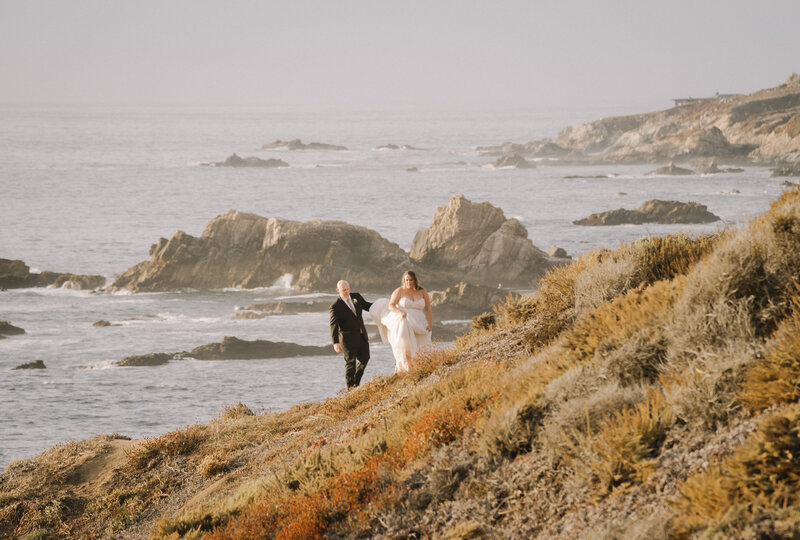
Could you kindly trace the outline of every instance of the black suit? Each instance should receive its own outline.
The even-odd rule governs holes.
[[[332,342],[341,344],[344,353],[346,382],[348,387],[359,386],[364,371],[370,357],[368,337],[363,318],[363,311],[370,309],[372,303],[368,302],[358,293],[351,293],[350,298],[354,305],[356,313],[354,313],[341,297],[330,306],[330,322]]]

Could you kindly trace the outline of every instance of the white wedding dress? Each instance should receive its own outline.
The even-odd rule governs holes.
[[[412,300],[403,296],[396,305],[408,315],[404,318],[399,314],[389,309],[389,299],[383,298],[374,301],[369,311],[372,318],[378,327],[383,343],[391,345],[395,362],[395,372],[408,372],[410,367],[409,361],[419,349],[431,344],[431,333],[427,329],[427,319],[425,313],[425,298]]]

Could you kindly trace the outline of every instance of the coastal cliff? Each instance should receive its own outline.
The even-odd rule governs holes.
[[[576,126],[566,127],[554,138],[519,144],[510,143],[482,149],[486,154],[542,158],[545,163],[652,163],[673,161],[683,163],[699,159],[713,159],[726,163],[768,165],[795,164],[800,161],[800,75],[794,74],[782,85],[749,94],[692,100],[667,110],[643,114],[608,118]]]
[[[229,406],[213,421],[137,442],[115,434],[58,446],[36,457],[11,463],[0,476],[0,537],[199,538],[570,538],[795,538],[800,532],[800,466],[796,458],[800,449],[800,291],[800,188],[785,192],[765,214],[743,227],[698,237],[676,236],[646,238],[614,250],[598,250],[547,273],[534,296],[510,296],[473,322],[473,330],[450,347],[417,355],[410,373],[379,377],[352,391],[320,402],[300,404],[286,411],[255,413],[242,403]]]

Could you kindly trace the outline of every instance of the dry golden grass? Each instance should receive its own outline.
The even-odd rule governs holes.
[[[751,411],[760,411],[778,403],[795,402],[800,398],[800,297],[796,294],[791,298],[792,312],[779,326],[775,334],[768,344],[765,356],[747,370],[739,398]]]
[[[604,406],[599,412],[596,407],[593,411],[598,420],[593,420],[588,407],[583,426],[574,421],[561,427],[563,442],[555,448],[576,473],[599,487],[600,493],[604,494],[635,482],[642,483],[652,473],[657,464],[656,457],[669,429],[673,425],[675,418],[661,393],[652,390],[646,400],[631,406]]]
[[[732,534],[741,530],[755,514],[785,509],[789,509],[796,515],[800,508],[800,466],[796,460],[800,452],[800,408],[794,404],[786,409],[767,418],[760,427],[734,455],[687,479],[680,487],[680,496],[674,503],[677,516],[674,526],[676,534],[685,538],[699,530],[709,528],[718,528],[721,535]]]
[[[397,535],[512,536],[509,500],[533,519],[563,520],[575,508],[604,504],[616,513],[608,495],[652,494],[652,473],[659,468],[663,442],[675,425],[699,441],[709,440],[715,428],[730,429],[734,411],[744,403],[754,411],[797,400],[800,381],[798,294],[792,284],[800,279],[800,190],[782,195],[766,215],[743,228],[705,237],[646,238],[614,251],[600,250],[549,272],[531,297],[508,296],[450,348],[421,352],[409,373],[378,378],[346,394],[317,403],[305,403],[282,412],[254,414],[242,403],[225,408],[214,421],[144,441],[116,478],[119,485],[89,502],[91,511],[83,515],[87,536],[112,535],[151,514],[164,513],[154,536],[161,538],[259,538],[368,537],[374,531],[399,531]],[[774,524],[780,512],[797,511],[798,469],[795,465],[800,413],[794,404],[764,425],[758,434],[727,461],[686,482],[677,508],[681,534],[725,535],[736,527],[762,519]],[[27,533],[59,534],[68,520],[65,499],[55,495],[46,501],[17,491],[0,493],[0,515],[14,520],[17,536]],[[24,472],[30,491],[61,482],[70,469],[54,465]],[[158,505],[180,486],[210,490],[178,513]],[[523,492],[538,481],[521,475],[525,463],[555,464],[535,502]],[[91,458],[92,449],[77,449],[57,458],[65,463]],[[666,513],[641,530],[667,525]],[[454,528],[451,516],[470,516]],[[566,479],[573,477],[583,481],[580,490]],[[786,528],[792,526],[791,516],[780,514]]]

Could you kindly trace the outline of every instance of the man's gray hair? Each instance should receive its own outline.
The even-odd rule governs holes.
[[[345,285],[349,287],[349,283],[345,280],[339,280],[337,283],[337,290],[341,288]]]

